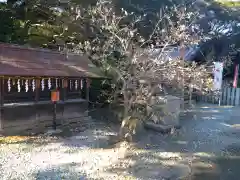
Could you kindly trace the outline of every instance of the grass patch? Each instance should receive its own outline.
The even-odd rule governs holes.
[[[226,0],[216,0],[217,2],[224,6],[229,7],[240,7],[240,1],[236,1]]]
[[[64,153],[69,154],[77,153],[82,149],[76,148],[69,148],[71,149],[67,149]]]
[[[30,141],[34,139],[34,137],[26,136],[7,136],[5,137],[0,137],[0,143],[3,144],[8,144],[19,143],[26,142]]]

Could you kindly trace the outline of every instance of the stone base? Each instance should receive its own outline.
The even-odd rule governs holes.
[[[37,105],[20,106],[12,107],[4,107],[2,114],[2,131],[3,135],[25,135],[38,134],[46,131],[46,128],[52,128],[53,122],[53,104],[50,103],[42,105],[43,104]],[[84,122],[88,113],[86,113],[88,108],[86,102],[75,102],[73,103],[57,104],[57,110],[56,119],[57,127],[67,125],[73,123],[79,123]]]
[[[154,113],[154,114],[150,120],[151,120],[157,124],[161,124],[168,127],[169,126],[173,126],[171,127],[178,126],[179,124],[179,116],[181,109],[181,99],[177,97],[168,95],[164,97],[164,103],[156,101],[151,103],[153,104],[151,106],[149,109],[150,112],[148,114]],[[158,97],[154,99],[159,99],[163,97]],[[157,103],[161,103],[160,105]],[[161,108],[158,107],[160,106]]]
[[[145,124],[145,128],[148,129],[156,131],[164,134],[171,133],[171,132],[173,128],[175,129],[179,129],[182,127],[179,125],[174,126],[170,125],[166,125],[156,124],[152,122],[146,122]]]
[[[175,127],[173,126],[179,126],[179,114],[181,110],[180,108],[181,104],[181,99],[177,97],[168,95],[166,97],[166,105],[164,109],[165,112],[170,114],[165,116],[164,115],[163,121],[163,125]]]

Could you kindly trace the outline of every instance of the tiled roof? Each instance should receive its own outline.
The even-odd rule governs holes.
[[[8,44],[0,43],[0,75],[2,76],[6,75],[11,76],[39,76],[62,77],[86,77],[99,78],[104,77],[100,70],[92,64],[90,60],[87,57],[78,55],[70,54],[67,55],[59,52],[42,49],[37,49],[29,48],[13,45]]]

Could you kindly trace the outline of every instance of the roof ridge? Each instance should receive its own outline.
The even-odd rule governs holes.
[[[0,46],[11,47],[11,48],[22,49],[30,50],[35,51],[46,52],[60,54],[65,54],[64,52],[60,51],[53,50],[45,48],[42,48],[38,47],[38,48],[27,46],[17,44],[7,43],[0,42]]]

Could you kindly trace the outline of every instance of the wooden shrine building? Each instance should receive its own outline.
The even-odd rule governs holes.
[[[53,124],[53,113],[55,114],[55,121],[58,125],[67,124],[73,121],[79,121],[82,117],[86,116],[86,111],[88,107],[89,89],[91,83],[91,79],[100,79],[104,78],[100,70],[93,65],[86,57],[78,55],[61,53],[43,49],[35,49],[22,47],[14,45],[0,43],[0,129],[0,133],[8,135],[31,131],[36,132]],[[53,112],[53,98],[58,101],[55,111]],[[51,93],[56,91],[58,96],[52,96],[57,94]]]

